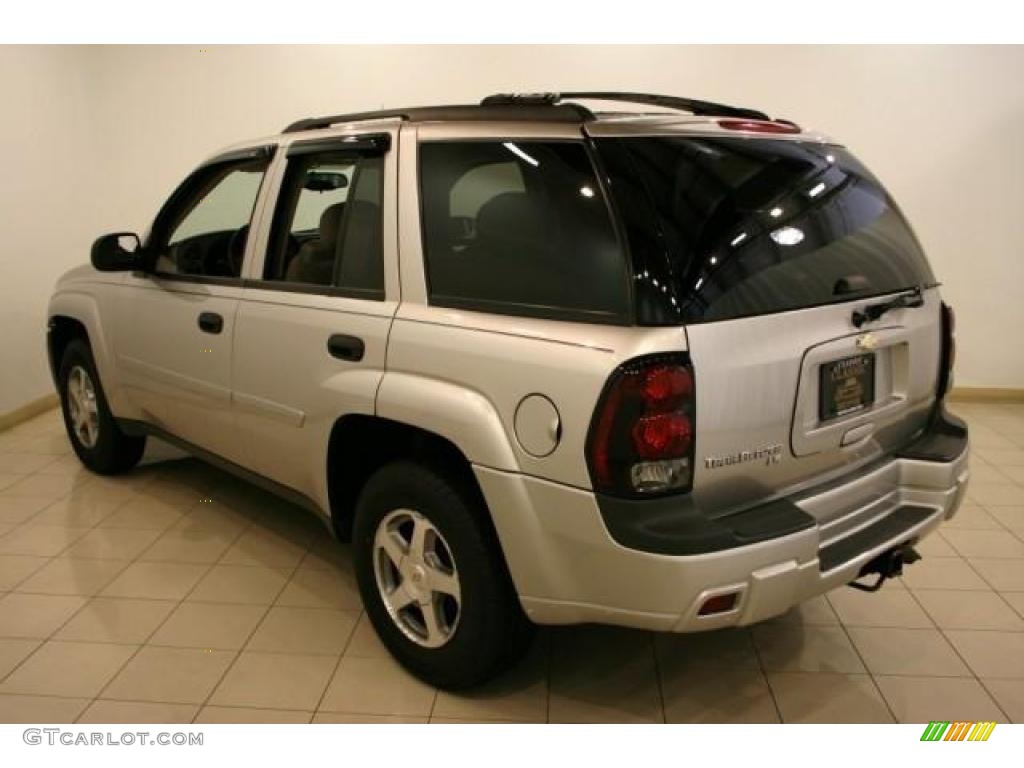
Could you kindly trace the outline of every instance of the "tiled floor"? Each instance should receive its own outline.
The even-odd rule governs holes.
[[[919,722],[938,718],[1024,722],[1024,406],[957,405],[971,423],[974,450],[968,503],[956,518],[920,547],[926,558],[874,596],[844,588],[804,604],[785,617],[748,629],[678,637],[594,626],[541,631],[527,659],[503,680],[467,696],[438,692],[405,674],[383,651],[362,612],[346,546],[335,543],[314,518],[220,472],[154,442],[145,465],[124,478],[102,479],[85,472],[71,454],[56,411],[0,434],[0,722],[394,722],[565,721],[772,722]]]

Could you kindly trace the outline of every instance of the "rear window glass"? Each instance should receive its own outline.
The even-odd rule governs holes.
[[[420,146],[421,190],[425,256],[431,304],[500,313],[599,322],[628,322],[630,300],[627,270],[594,169],[583,145],[578,142],[469,141],[424,143]]]
[[[641,137],[597,140],[597,147],[612,180],[613,194],[623,218],[633,262],[638,321],[647,324],[709,321],[798,309],[934,284],[934,277],[916,239],[894,202],[870,172],[843,148],[819,143],[724,137]]]

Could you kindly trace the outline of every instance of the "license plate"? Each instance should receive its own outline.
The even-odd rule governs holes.
[[[820,391],[819,416],[822,421],[829,420],[865,409],[874,403],[875,385],[875,355],[870,353],[844,358],[823,364],[820,368]]]

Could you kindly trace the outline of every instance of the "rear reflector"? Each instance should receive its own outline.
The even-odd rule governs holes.
[[[722,613],[730,611],[735,607],[738,599],[739,593],[731,593],[712,597],[705,601],[699,610],[697,615],[704,616]]]

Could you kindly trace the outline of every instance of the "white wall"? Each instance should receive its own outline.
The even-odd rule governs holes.
[[[91,187],[49,190],[3,182],[2,260],[25,262],[24,250],[31,241],[33,258],[15,268],[16,279],[4,287],[19,294],[22,319],[37,321],[50,283],[67,264],[85,259],[91,235],[122,228],[142,230],[175,184],[204,156],[239,139],[274,133],[293,120],[310,115],[417,104],[472,102],[491,92],[546,90],[633,90],[687,95],[760,108],[830,133],[845,142],[886,182],[915,226],[958,317],[958,385],[1024,387],[1024,346],[1012,340],[1024,330],[1024,289],[1021,282],[1024,235],[1024,47],[906,47],[856,46],[516,47],[188,47],[56,48],[20,53],[33,84],[15,89],[11,108],[34,101],[22,131],[37,138],[33,149],[44,153],[47,136],[95,136],[102,148]],[[27,369],[13,388],[6,374],[0,392],[0,413],[47,390],[40,337],[0,337],[0,361],[14,360]],[[76,167],[93,159],[64,145],[61,168]],[[9,197],[28,210],[10,231],[6,221]],[[0,66],[0,85],[10,76],[9,67]],[[59,131],[52,132],[55,113],[63,115]],[[89,96],[83,112],[80,88]],[[66,69],[78,77],[58,77]],[[40,104],[42,92],[53,100]]]

